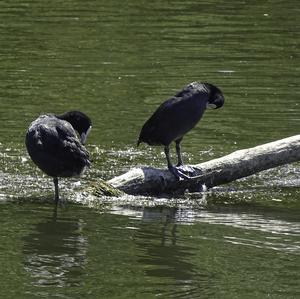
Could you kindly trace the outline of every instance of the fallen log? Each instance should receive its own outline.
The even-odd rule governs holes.
[[[182,193],[186,190],[195,191],[201,191],[204,185],[208,188],[231,182],[238,179],[252,175],[258,172],[293,162],[300,161],[300,135],[290,137],[251,148],[239,150],[225,156],[195,165],[191,165],[197,177],[190,180],[182,180],[178,181],[167,169],[159,169],[150,167],[134,168],[125,173],[106,182],[110,186],[117,189],[115,191],[122,191],[128,194],[137,195],[157,195]],[[94,185],[99,195],[99,189],[96,184]]]

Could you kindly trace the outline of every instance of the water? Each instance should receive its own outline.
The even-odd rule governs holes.
[[[219,188],[204,196],[191,194],[177,199],[125,197],[118,200],[103,198],[97,207],[69,203],[54,215],[51,201],[53,197],[53,183],[31,163],[24,147],[24,136],[29,123],[41,113],[80,109],[92,117],[93,127],[87,145],[93,160],[93,167],[80,179],[63,180],[60,185],[63,197],[68,198],[73,191],[99,178],[109,179],[135,166],[146,165],[165,167],[163,148],[136,147],[137,136],[143,123],[161,102],[190,82],[198,80],[214,83],[223,90],[226,102],[222,109],[207,112],[200,123],[183,141],[184,160],[188,163],[196,163],[224,155],[236,150],[298,134],[300,105],[299,98],[299,23],[300,8],[297,1],[195,1],[53,1],[49,2],[12,0],[0,2],[0,199],[1,205],[0,298],[287,298],[298,298],[300,294],[299,282],[300,246],[299,164],[287,165]]]

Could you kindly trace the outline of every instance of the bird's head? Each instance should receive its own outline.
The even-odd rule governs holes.
[[[79,134],[80,136],[80,140],[82,144],[85,144],[88,134],[89,134],[92,127],[91,119],[86,115],[83,113],[79,111],[69,111],[61,115],[57,116],[60,120],[61,119],[68,121],[72,126]]]
[[[220,89],[213,85],[208,83],[204,83],[204,84],[207,89],[209,93],[209,98],[207,104],[207,108],[212,109],[217,109],[223,106],[225,100],[223,95]]]

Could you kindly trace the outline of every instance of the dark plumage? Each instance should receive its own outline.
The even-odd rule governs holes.
[[[194,127],[200,120],[206,108],[212,108],[216,109],[222,107],[224,103],[224,98],[221,91],[214,85],[207,83],[192,82],[174,96],[162,103],[149,119],[144,124],[140,133],[138,141],[138,145],[142,142],[152,145],[163,145],[165,148],[165,152],[169,170],[177,177],[189,178],[177,168],[172,165],[169,154],[169,146],[174,140],[176,144],[176,150],[178,158],[178,166],[184,165],[181,156],[180,143],[184,135]]]
[[[55,188],[55,201],[57,205],[59,199],[58,188],[58,177],[68,177],[80,175],[86,166],[90,166],[89,154],[83,145],[91,129],[91,120],[84,113],[77,111],[70,111],[60,115],[55,115],[49,114],[40,116],[30,124],[26,136],[25,141],[28,153],[35,164],[44,172],[48,175],[53,177]],[[80,134],[80,141],[77,136],[76,131]]]

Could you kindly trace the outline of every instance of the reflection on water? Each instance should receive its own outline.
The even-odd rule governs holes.
[[[284,219],[280,219],[276,214],[267,216],[242,211],[238,212],[220,211],[216,212],[210,211],[185,208],[178,208],[155,207],[151,208],[144,208],[142,212],[142,220],[146,223],[153,221],[159,221],[163,223],[162,236],[161,243],[164,244],[165,230],[168,226],[172,226],[171,232],[168,236],[171,243],[176,244],[176,224],[184,225],[203,224],[210,224],[216,226],[229,226],[241,235],[237,236],[222,235],[223,242],[230,242],[247,246],[253,246],[286,252],[290,252],[300,254],[300,247],[298,239],[300,235],[300,225],[298,221],[295,222]],[[259,234],[261,237],[257,238]]]
[[[159,296],[166,298],[228,298],[237,292],[241,298],[263,298],[269,294],[280,293],[284,298],[295,297],[298,288],[295,281],[299,280],[300,245],[299,228],[294,222],[289,220],[287,214],[259,215],[237,209],[230,211],[215,211],[170,207],[113,207],[113,213],[104,213],[74,205],[64,209],[59,209],[57,219],[51,217],[53,206],[32,204],[13,205],[13,209],[7,204],[2,204],[1,208],[2,232],[0,236],[0,259],[1,265],[0,274],[5,285],[15,287],[7,289],[0,289],[0,295],[4,298],[48,298],[52,297],[73,298],[132,298],[142,294],[144,299]],[[290,234],[285,233],[290,230]]]
[[[88,246],[88,239],[81,233],[85,223],[81,220],[66,218],[58,218],[54,217],[36,224],[32,229],[32,232],[23,237],[24,247],[23,245],[24,264],[24,268],[31,277],[31,282],[33,286],[38,287],[48,286],[63,287],[76,286],[80,285],[81,278],[84,267],[86,263],[86,253]]]
[[[289,253],[296,255],[295,260],[300,256],[299,235],[300,223],[293,223],[285,220],[267,219],[262,215],[255,215],[239,213],[218,213],[177,208],[155,207],[141,209],[140,214],[134,213],[142,222],[135,234],[135,242],[138,247],[139,253],[138,262],[142,264],[146,275],[153,278],[157,283],[153,285],[158,295],[174,298],[197,298],[203,296],[212,296],[218,298],[226,295],[226,291],[222,292],[221,288],[230,283],[233,290],[239,288],[240,297],[247,296],[247,289],[252,288],[243,278],[245,274],[254,270],[261,281],[261,285],[269,284],[264,276],[263,271],[272,267],[272,263],[279,263],[278,268],[282,267],[280,259],[275,252],[284,256]],[[263,272],[256,268],[260,262],[262,253],[270,258],[269,262],[264,261],[262,266]],[[288,267],[294,274],[288,273],[290,277],[295,275],[297,267],[291,262]],[[263,288],[256,290],[257,294],[263,294]],[[278,281],[280,280],[276,275],[272,278]],[[287,234],[287,230],[291,232],[291,235]]]
[[[195,266],[192,262],[194,255],[193,248],[188,245],[183,243],[180,236],[179,229],[174,219],[177,208],[166,208],[162,207],[153,209],[144,209],[142,218],[143,224],[137,232],[135,237],[139,252],[139,256],[137,261],[143,265],[145,275],[157,279],[162,279],[166,280],[168,284],[176,286],[176,289],[169,291],[172,296],[184,296],[184,294],[191,296],[195,287],[194,281],[198,278],[194,277],[196,273]],[[157,295],[166,295],[168,292],[163,284],[159,283],[155,286]],[[154,227],[155,220],[159,220],[160,225]]]

